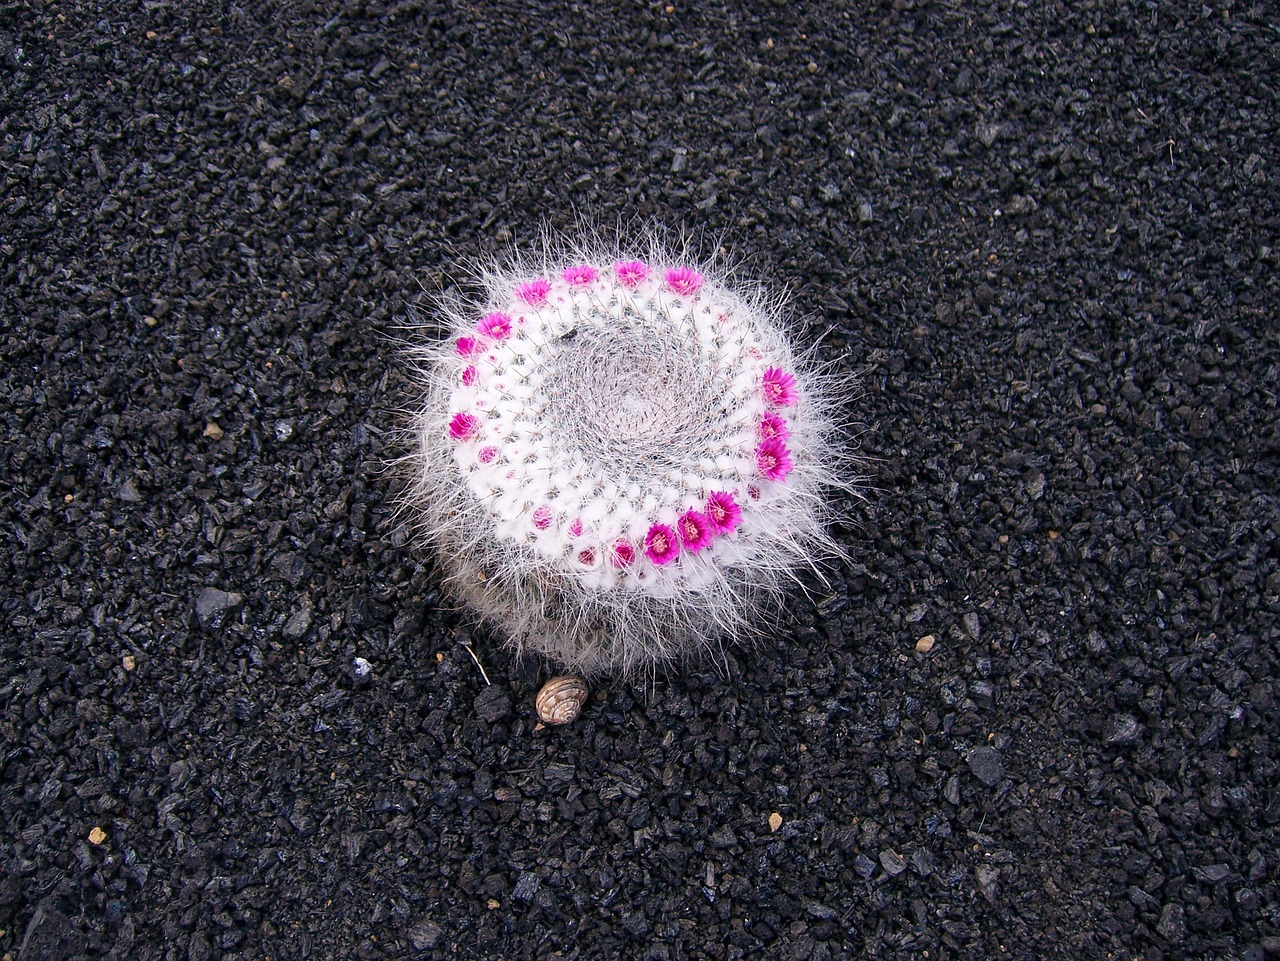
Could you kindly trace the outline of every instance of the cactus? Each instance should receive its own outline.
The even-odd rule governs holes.
[[[403,503],[445,569],[447,585],[510,644],[586,674],[652,675],[659,666],[748,638],[799,570],[839,551],[827,532],[829,489],[848,486],[840,471],[847,463],[832,426],[839,381],[819,371],[789,343],[781,302],[706,265],[691,264],[651,238],[640,254],[594,245],[549,244],[543,255],[481,272],[482,301],[444,306],[451,337],[412,347],[427,397],[412,421],[413,452],[405,458],[411,477]]]

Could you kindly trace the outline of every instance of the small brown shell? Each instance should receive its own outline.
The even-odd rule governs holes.
[[[577,718],[588,698],[589,694],[585,681],[581,677],[571,676],[559,676],[547,681],[538,693],[535,703],[537,714],[541,722],[548,725],[562,725],[570,723]]]

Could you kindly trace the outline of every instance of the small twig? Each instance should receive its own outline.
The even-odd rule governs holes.
[[[1174,156],[1173,149],[1175,145],[1175,142],[1171,137],[1159,145],[1161,147],[1167,147],[1169,152],[1170,164],[1174,165]]]
[[[462,644],[480,671],[487,686],[492,684],[483,666],[478,658],[469,644]]]

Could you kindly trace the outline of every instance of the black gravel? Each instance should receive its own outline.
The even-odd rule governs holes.
[[[4,574],[0,710],[0,954],[32,959],[593,958],[1247,959],[1280,958],[1280,417],[1280,166],[1280,20],[1272,3],[879,3],[709,3],[113,2],[0,5],[0,569]],[[854,559],[793,604],[787,630],[732,658],[729,678],[694,670],[644,689],[604,687],[571,728],[535,729],[531,702],[544,668],[514,660],[441,600],[430,559],[414,552],[392,516],[391,430],[413,393],[394,339],[478,257],[571,225],[581,212],[610,224],[634,216],[701,228],[789,289],[831,358],[863,378],[856,411],[875,487],[839,530]]]

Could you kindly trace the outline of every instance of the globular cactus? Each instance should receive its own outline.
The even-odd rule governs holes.
[[[756,287],[735,283],[709,265],[691,264],[652,239],[640,251],[551,243],[541,256],[482,271],[482,300],[443,307],[452,336],[412,348],[427,396],[413,420],[409,487],[403,502],[445,569],[447,585],[506,642],[582,673],[652,674],[658,666],[749,637],[765,611],[776,607],[790,578],[838,550],[826,531],[828,489],[845,486],[832,415],[841,393],[790,345],[781,304]]]

